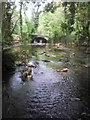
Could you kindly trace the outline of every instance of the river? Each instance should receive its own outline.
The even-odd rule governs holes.
[[[68,48],[65,50],[60,50],[49,48],[48,46],[44,47],[26,46],[20,46],[22,47],[18,47],[14,48],[14,51],[19,52],[19,54],[23,52],[27,55],[27,59],[25,59],[27,63],[31,61],[35,62],[33,63],[38,63],[36,67],[33,71],[34,72],[33,76],[33,80],[27,80],[23,82],[20,76],[21,76],[21,70],[23,70],[24,65],[16,65],[16,67],[15,71],[7,74],[5,74],[4,81],[8,81],[4,83],[3,84],[3,90],[4,88],[2,103],[2,117],[5,118],[59,118],[65,120],[89,120],[90,118],[90,105],[89,101],[90,97],[89,90],[90,92],[90,80],[89,82],[90,77],[89,73],[90,67],[90,54],[86,54],[85,50],[84,49],[72,48]],[[65,72],[57,72],[57,70],[62,70],[65,68],[69,69]]]

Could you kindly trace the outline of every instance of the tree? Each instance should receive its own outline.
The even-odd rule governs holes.
[[[7,45],[12,44],[13,40],[12,37],[12,33],[13,33],[15,28],[18,21],[18,18],[15,22],[15,24],[13,24],[12,20],[13,22],[13,17],[14,11],[16,7],[14,2],[10,3],[12,2],[2,2],[2,39],[3,39],[2,43],[3,45]]]
[[[61,26],[61,24],[64,19],[62,6],[58,8],[57,8],[53,14],[51,11],[47,12],[44,12],[40,14],[39,20],[38,33],[45,36],[48,36],[51,41],[54,42],[54,41],[57,42],[59,40],[62,35]]]
[[[75,3],[71,2],[67,3],[68,2],[65,2],[62,4],[64,8],[65,18],[65,20],[62,24],[62,30],[65,35],[66,36],[70,36],[73,32],[75,36],[76,34],[76,40],[74,40],[74,42],[80,44],[80,45],[87,41],[89,34],[89,19],[88,14],[89,14],[88,10],[90,6],[88,2],[82,2],[78,3],[77,1],[77,3],[73,2]]]
[[[20,2],[20,41],[22,41],[22,8],[23,2]]]
[[[90,6],[89,3],[90,2],[85,2],[87,3],[77,3],[76,6],[77,4],[76,11],[76,15],[75,20],[76,18],[76,24],[77,26],[75,30],[76,30],[77,39],[79,40],[77,40],[80,45],[86,42],[87,43],[88,43],[89,33],[89,23],[90,25],[89,16],[89,11],[88,11]]]

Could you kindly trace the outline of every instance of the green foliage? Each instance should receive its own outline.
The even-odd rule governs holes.
[[[28,19],[28,17],[26,17],[25,20],[25,25],[24,23],[22,30],[23,28],[23,35],[22,33],[23,42],[27,41],[28,42],[32,41],[31,40],[32,33],[33,35],[35,32],[35,25],[33,21]]]
[[[64,19],[63,12],[63,8],[61,7],[62,8],[57,8],[54,13],[50,12],[46,13],[41,13],[39,19],[39,26],[37,31],[39,35],[40,34],[46,36],[47,36],[51,39],[49,40],[53,40],[55,37],[55,39],[59,39],[62,35],[61,24]]]
[[[17,24],[17,20],[15,19],[18,19],[14,16],[15,12],[14,14],[16,6],[14,2],[2,2],[2,45],[4,46],[8,45],[12,45],[13,44],[13,40],[12,35],[14,32],[14,30]]]
[[[25,1],[19,4],[20,10],[21,11],[17,11],[15,7],[15,3],[7,3],[3,2],[2,5],[2,33],[3,45],[9,45],[13,44],[13,34],[18,34],[19,36],[21,32],[22,36],[22,42],[30,42],[32,38],[32,35],[37,34],[38,34],[49,37],[50,42],[56,43],[54,42],[62,42],[64,41],[65,43],[69,42],[79,44],[83,44],[84,42],[89,43],[90,43],[90,39],[89,41],[90,35],[90,19],[89,21],[90,15],[90,6],[89,2],[75,2],[77,3],[71,2],[62,2],[64,3],[58,2],[53,2],[46,4],[46,5],[43,11],[39,11],[41,4],[42,3],[33,1],[33,5],[36,5],[37,8],[33,10],[33,16],[31,21],[26,14],[26,12],[28,9],[28,2],[25,2]]]
[[[39,22],[38,33],[49,37],[54,42],[61,41],[65,43],[69,43],[82,44],[85,42],[89,43],[88,42],[90,34],[89,32],[90,28],[90,24],[89,17],[90,17],[89,12],[90,6],[89,2],[83,3],[66,2],[62,3],[62,5],[58,2],[47,3],[49,4],[46,7],[45,5],[45,9],[44,13],[41,13],[39,18]]]
[[[72,3],[66,3],[66,2],[62,4],[64,6],[65,20],[62,24],[62,30],[66,37],[67,36],[71,34],[72,34],[73,31],[75,36],[76,35],[74,42],[75,43],[77,43],[81,45],[82,44],[86,41],[88,42],[89,34],[89,23],[90,25],[88,14],[88,9],[90,6],[88,2],[86,3],[82,2],[84,3],[79,2],[81,3],[74,3],[70,2]]]
[[[62,29],[65,35],[69,35],[73,30],[74,32],[74,26],[73,28],[74,22],[75,12],[76,8],[75,3],[71,2],[72,3],[66,3],[66,2],[62,4],[64,7],[65,16],[65,20],[62,24]]]

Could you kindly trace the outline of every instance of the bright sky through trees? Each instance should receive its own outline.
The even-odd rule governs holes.
[[[31,18],[32,20],[32,13],[34,9],[35,11],[36,12],[38,8],[37,4],[40,4],[39,11],[43,11],[43,7],[44,8],[46,4],[50,3],[54,0],[42,0],[44,1],[39,0],[35,0],[35,2],[34,4],[31,0],[27,5],[28,9],[27,8],[26,14],[30,20]],[[19,11],[20,9],[20,5],[19,4],[20,0],[16,0],[15,3],[17,7],[16,10]],[[28,1],[29,0],[27,0],[27,1]],[[26,2],[26,1],[25,0],[25,2]]]

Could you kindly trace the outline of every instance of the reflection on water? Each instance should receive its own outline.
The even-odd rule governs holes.
[[[86,67],[90,64],[88,60],[89,58],[90,60],[90,55],[85,54],[84,52],[74,48],[67,51],[56,51],[48,47],[25,46],[22,46],[17,49],[20,51],[17,51],[21,57],[20,56],[19,61],[28,62],[32,61],[37,62],[38,60],[38,65],[34,70],[34,79],[31,81],[22,82],[21,76],[21,72],[24,68],[24,64],[17,66],[15,71],[8,80],[7,87],[8,92],[11,97],[10,99],[12,104],[15,104],[15,108],[10,106],[9,111],[6,113],[3,112],[4,115],[8,117],[10,116],[23,117],[29,118],[38,117],[60,117],[64,119],[66,117],[69,119],[73,119],[73,118],[77,119],[81,119],[82,118],[82,114],[85,113],[84,119],[86,117],[87,119],[88,115],[88,110],[89,110],[88,106],[89,100],[89,96],[88,91],[90,90],[90,86],[89,77],[90,79],[89,72],[90,67]],[[64,68],[68,68],[68,71],[64,73],[59,73],[55,70],[61,70]],[[17,111],[18,109],[18,114],[15,110]],[[2,107],[6,107],[6,105]],[[3,103],[5,102],[4,100]]]
[[[10,79],[10,85],[12,89],[13,87],[13,90],[18,90],[22,87],[21,83],[22,81],[20,77],[21,75],[22,74],[18,72],[14,74]]]
[[[66,68],[70,69],[75,77],[78,77],[74,79],[77,79],[80,83],[80,84],[86,88],[87,90],[89,85],[90,85],[88,80],[90,77],[89,78],[89,73],[90,65],[89,67],[90,62],[89,64],[90,55],[85,54],[85,50],[84,52],[79,50],[80,49],[71,49],[68,51],[55,51],[52,49],[48,47],[43,47],[31,46],[27,45],[29,46],[23,46],[14,48],[15,52],[16,52],[17,49],[20,57],[20,55],[23,56],[23,55],[28,56],[23,59],[23,57],[20,58],[20,60],[25,60],[23,61],[28,62],[32,60],[32,61],[34,60],[35,62],[35,60],[39,61],[46,60],[50,62],[44,62],[44,63],[46,66],[51,68],[55,70],[60,69],[60,70],[64,68]],[[21,83],[21,79],[20,77],[21,73],[19,71],[23,70],[23,66],[21,67],[17,67],[15,74],[11,77],[11,84],[15,87],[17,87],[18,84]],[[71,75],[72,77],[72,74]],[[21,87],[21,84],[20,85]]]

